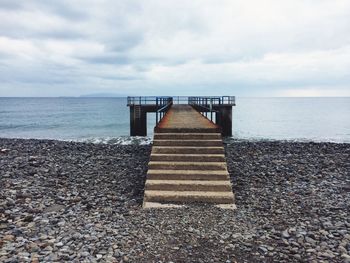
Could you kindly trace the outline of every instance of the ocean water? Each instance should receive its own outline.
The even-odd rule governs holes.
[[[149,143],[155,123],[155,114],[148,114],[148,138],[129,138],[129,109],[126,105],[126,98],[0,98],[0,137],[11,138],[27,138],[50,139],[116,143],[126,144],[133,143]],[[303,141],[350,142],[350,98],[242,98],[238,97],[233,112],[233,139],[242,140],[282,140]]]

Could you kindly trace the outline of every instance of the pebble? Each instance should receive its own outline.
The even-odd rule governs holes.
[[[5,235],[2,239],[5,241],[13,241],[15,238],[15,236],[13,235]]]
[[[344,252],[341,256],[342,260],[344,260],[344,262],[349,263],[350,261],[350,255],[349,255],[345,253]]]
[[[268,249],[267,248],[263,246],[259,246],[259,250],[264,254],[268,252]]]
[[[86,257],[87,257],[91,254],[90,253],[86,251],[82,251],[84,252],[81,252],[81,256]]]
[[[348,180],[350,144],[320,143],[225,141],[227,160],[233,188],[236,194],[236,210],[223,210],[208,204],[198,204],[179,209],[142,210],[144,186],[151,147],[147,145],[119,145],[53,141],[45,140],[0,139],[0,148],[12,149],[0,157],[0,172],[1,184],[6,186],[0,189],[0,262],[64,262],[96,261],[103,262],[184,262],[323,262],[349,262],[350,221],[347,209],[350,202]]]
[[[59,248],[64,246],[65,245],[61,242],[59,242],[54,245]]]
[[[282,233],[282,236],[285,238],[289,238],[290,236],[288,232],[288,230],[284,230]]]

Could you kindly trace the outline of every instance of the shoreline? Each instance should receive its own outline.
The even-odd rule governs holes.
[[[142,146],[147,145],[152,145],[153,141],[153,136],[126,136],[110,137],[104,137],[73,139],[67,139],[45,138],[31,138],[9,137],[0,137],[0,140],[20,140],[43,141],[49,141],[81,143],[92,144],[97,145],[101,144],[118,145],[138,145]],[[297,139],[278,139],[256,138],[240,138],[228,137],[223,139],[224,145],[229,145],[235,143],[305,143],[328,144],[350,144],[350,141],[343,141],[329,140],[325,141],[321,140]]]
[[[21,261],[79,261],[136,262],[171,261],[178,262],[262,262],[286,262],[315,261],[350,262],[350,179],[349,175],[350,143],[323,142],[247,141],[233,142],[225,145],[228,167],[235,196],[237,209],[233,211],[224,210],[205,204],[191,205],[181,209],[149,210],[141,209],[144,185],[151,145],[115,145],[31,139],[0,139],[0,150],[9,149],[0,153],[0,182],[2,186],[0,190],[0,262]]]

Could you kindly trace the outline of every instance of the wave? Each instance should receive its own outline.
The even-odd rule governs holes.
[[[84,142],[88,143],[101,144],[122,145],[150,145],[153,141],[151,137],[136,136],[130,137],[132,136],[121,136],[119,137],[103,137],[85,138],[74,140],[72,141]]]
[[[228,138],[223,138],[223,142],[226,144],[236,143],[243,142],[276,142],[297,143],[336,143],[340,144],[344,143],[346,144],[350,143],[350,140],[345,139],[341,138],[281,138],[249,137],[226,137]]]

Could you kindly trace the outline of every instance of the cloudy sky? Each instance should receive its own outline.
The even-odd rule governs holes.
[[[227,95],[250,96],[350,96],[350,0],[154,0],[141,1],[127,0],[51,0],[0,0],[0,96],[78,96],[83,94],[108,93],[123,95]]]

